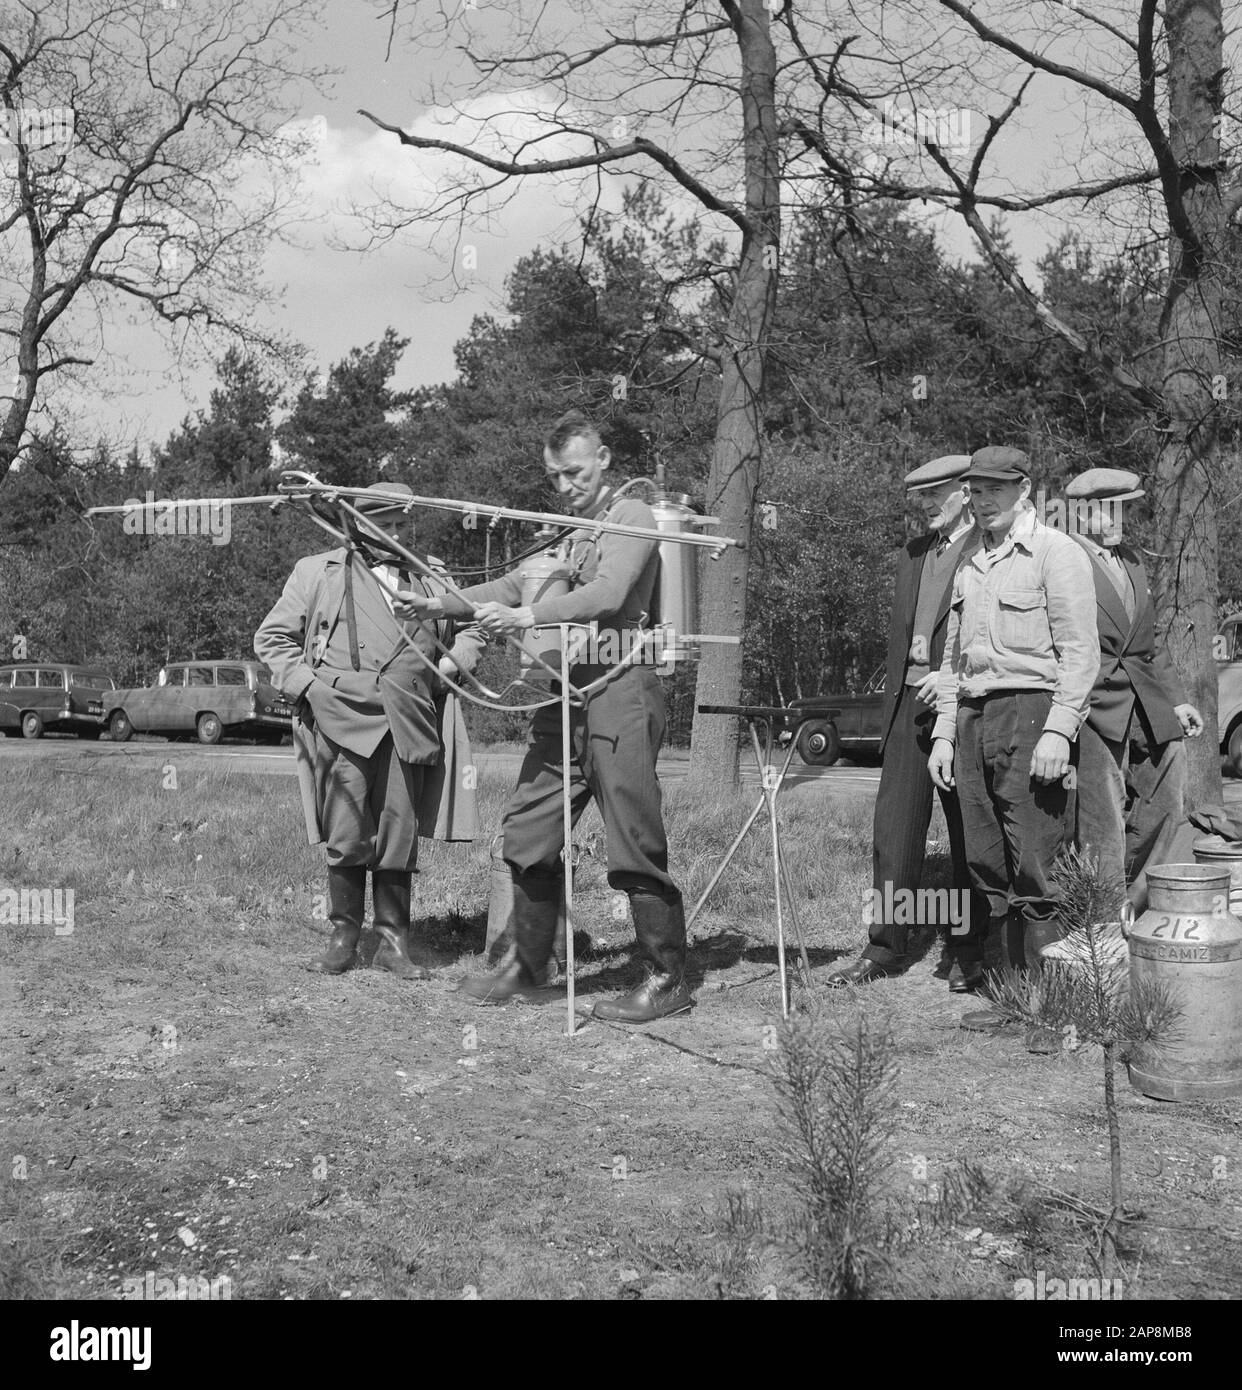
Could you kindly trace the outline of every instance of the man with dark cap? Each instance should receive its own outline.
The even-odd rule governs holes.
[[[957,786],[972,884],[988,897],[991,923],[1002,925],[1002,960],[1018,969],[1037,966],[1041,950],[1060,939],[1057,893],[1050,874],[1057,853],[1074,832],[1073,752],[1100,662],[1090,562],[1074,539],[1041,523],[1030,502],[1030,467],[1024,451],[991,445],[976,452],[965,475],[978,528],[957,569],[940,675],[930,768],[933,782],[944,791]],[[1000,1013],[988,1012],[962,1024],[996,1032],[1008,1022]]]
[[[594,1017],[634,1025],[689,1011],[694,1001],[685,981],[686,931],[682,894],[670,875],[656,762],[665,727],[664,696],[652,665],[639,662],[603,684],[570,713],[570,810],[574,824],[594,796],[606,828],[609,885],[628,894],[644,974],[635,987],[620,997],[595,1004]],[[595,681],[615,662],[602,653],[631,651],[635,633],[651,610],[658,569],[658,543],[653,539],[586,530],[571,532],[562,545],[572,576],[570,593],[526,602],[516,573],[434,600],[412,599],[409,612],[473,617],[489,634],[518,634],[545,624],[598,622],[596,657],[570,667],[570,680],[579,687]],[[557,927],[563,876],[562,725],[560,705],[537,711],[517,787],[503,817],[503,853],[513,880],[515,958],[494,972],[466,979],[462,992],[480,1004],[504,1004],[515,997],[538,1001]],[[633,497],[618,498],[607,477],[612,455],[592,421],[573,411],[554,424],[543,449],[545,472],[567,509],[578,516],[655,529],[651,507]]]
[[[416,585],[424,593],[437,591],[434,581],[412,578],[387,562],[371,566],[354,545],[301,559],[255,635],[255,652],[271,668],[274,684],[296,703],[293,732],[300,787],[310,843],[325,843],[328,867],[328,912],[332,933],[328,951],[307,964],[311,971],[337,975],[352,967],[363,923],[367,870],[371,870],[375,927],[382,940],[371,964],[405,979],[429,978],[409,957],[411,877],[417,862],[420,808],[424,816],[423,835],[431,834],[436,812],[423,793],[431,788],[445,756],[435,702],[437,675],[409,649],[403,630],[443,676],[474,668],[486,639],[476,627],[460,632],[449,656],[438,657],[429,626],[394,617],[392,591]],[[356,509],[397,540],[406,516],[401,507],[381,499],[359,502]],[[412,495],[404,483],[376,483],[369,490]],[[463,788],[442,785],[441,795],[459,795]],[[444,623],[439,634],[447,642],[450,624]]]
[[[867,913],[869,942],[859,959],[834,969],[825,979],[830,988],[870,982],[905,968],[910,914],[904,909],[921,885],[933,790],[928,764],[939,677],[954,571],[975,525],[962,476],[971,462],[968,455],[948,455],[933,460],[905,475],[907,496],[924,512],[927,533],[907,543],[898,558],[886,672],[881,742],[882,768],[874,815],[873,888]],[[973,892],[951,927],[949,988],[957,993],[971,990],[981,981],[986,900]],[[955,885],[961,895],[968,880],[960,813],[956,793],[941,788],[939,794],[948,830]]]
[[[1081,734],[1078,776],[1077,836],[1079,844],[1097,854],[1102,877],[1124,883],[1154,841],[1168,817],[1182,818],[1186,774],[1182,738],[1202,733],[1203,719],[1188,699],[1165,654],[1156,650],[1154,604],[1141,558],[1123,539],[1123,506],[1144,496],[1138,475],[1126,470],[1095,468],[1076,477],[1066,486],[1067,526],[1091,559],[1102,660]]]

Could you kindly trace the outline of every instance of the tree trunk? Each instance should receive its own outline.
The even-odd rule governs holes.
[[[709,513],[720,518],[719,533],[739,540],[744,548],[726,550],[717,561],[703,561],[699,629],[708,635],[744,636],[753,509],[759,483],[763,413],[763,375],[768,333],[775,311],[780,230],[778,145],[775,100],[776,55],[769,32],[770,13],[764,0],[739,0],[724,6],[734,22],[740,52],[746,210],[754,230],[745,235],[726,329],[716,430],[706,498]],[[737,784],[738,742],[734,719],[697,714],[698,704],[737,705],[741,698],[742,646],[708,642],[703,644],[697,682],[688,784],[692,795]]]
[[[1192,701],[1202,712],[1207,729],[1199,739],[1188,741],[1188,806],[1222,800],[1217,722],[1217,681],[1211,641],[1217,628],[1218,574],[1217,488],[1219,469],[1218,401],[1213,395],[1223,387],[1219,346],[1223,212],[1218,176],[1223,40],[1220,0],[1171,0],[1165,11],[1169,56],[1169,138],[1181,176],[1189,229],[1172,229],[1170,240],[1170,282],[1163,315],[1163,391],[1169,412],[1167,431],[1157,457],[1155,494],[1157,640],[1164,643]]]

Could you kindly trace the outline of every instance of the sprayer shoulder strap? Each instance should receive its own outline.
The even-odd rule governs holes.
[[[566,541],[569,553],[568,557],[572,572],[572,583],[576,585],[580,582],[580,576],[588,556],[593,553],[597,567],[601,556],[601,550],[604,531],[593,530],[575,540],[571,535]],[[591,519],[604,522],[611,521],[614,511],[625,498],[614,496],[608,503],[603,512]]]

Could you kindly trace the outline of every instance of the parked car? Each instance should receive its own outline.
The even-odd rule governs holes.
[[[292,728],[292,707],[273,687],[269,670],[260,661],[203,661],[171,664],[161,669],[155,686],[114,690],[107,698],[104,718],[112,741],[125,742],[137,731],[184,738],[194,733],[202,744],[215,744],[227,735],[253,737],[278,743]]]
[[[858,695],[829,695],[791,701],[790,708],[809,711],[814,715],[802,723],[796,735],[796,751],[806,764],[826,767],[837,762],[843,752],[854,754],[876,754],[880,745],[886,669],[882,666],[876,670]]]
[[[1235,776],[1242,776],[1242,613],[1234,613],[1223,619],[1213,644],[1213,653],[1217,662],[1218,685],[1218,726],[1220,733],[1220,751],[1226,757],[1229,768]]]
[[[110,676],[100,668],[59,663],[39,662],[0,665],[0,733],[20,731],[25,738],[39,739],[45,731],[66,731],[87,738],[99,738],[103,728],[104,696],[116,687]]]

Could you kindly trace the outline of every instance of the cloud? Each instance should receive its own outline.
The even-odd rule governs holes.
[[[479,170],[463,157],[402,147],[396,136],[367,124],[336,123],[323,112],[308,110],[280,130],[281,145],[265,152],[296,185],[294,245],[274,236],[263,259],[262,280],[285,289],[281,303],[255,312],[263,324],[307,345],[312,363],[326,367],[360,345],[379,339],[390,324],[412,340],[395,378],[399,388],[449,379],[455,371],[453,349],[475,315],[500,310],[505,278],[524,254],[574,237],[578,217],[596,194],[595,173],[591,170],[515,180],[451,232],[416,222],[381,236],[374,220],[427,211],[468,184]],[[89,432],[160,440],[194,407],[205,403],[216,380],[211,366],[201,362],[175,367],[160,332],[117,312],[104,330],[114,367],[91,374],[99,396],[88,404],[75,397]],[[552,131],[553,101],[539,91],[516,95],[482,97],[462,109],[430,108],[415,115],[407,129],[502,156],[527,145],[529,158],[559,158],[588,149],[587,137]],[[239,184],[256,201],[272,194],[272,183],[256,161]],[[607,176],[598,189],[603,207],[619,210],[624,180]]]

